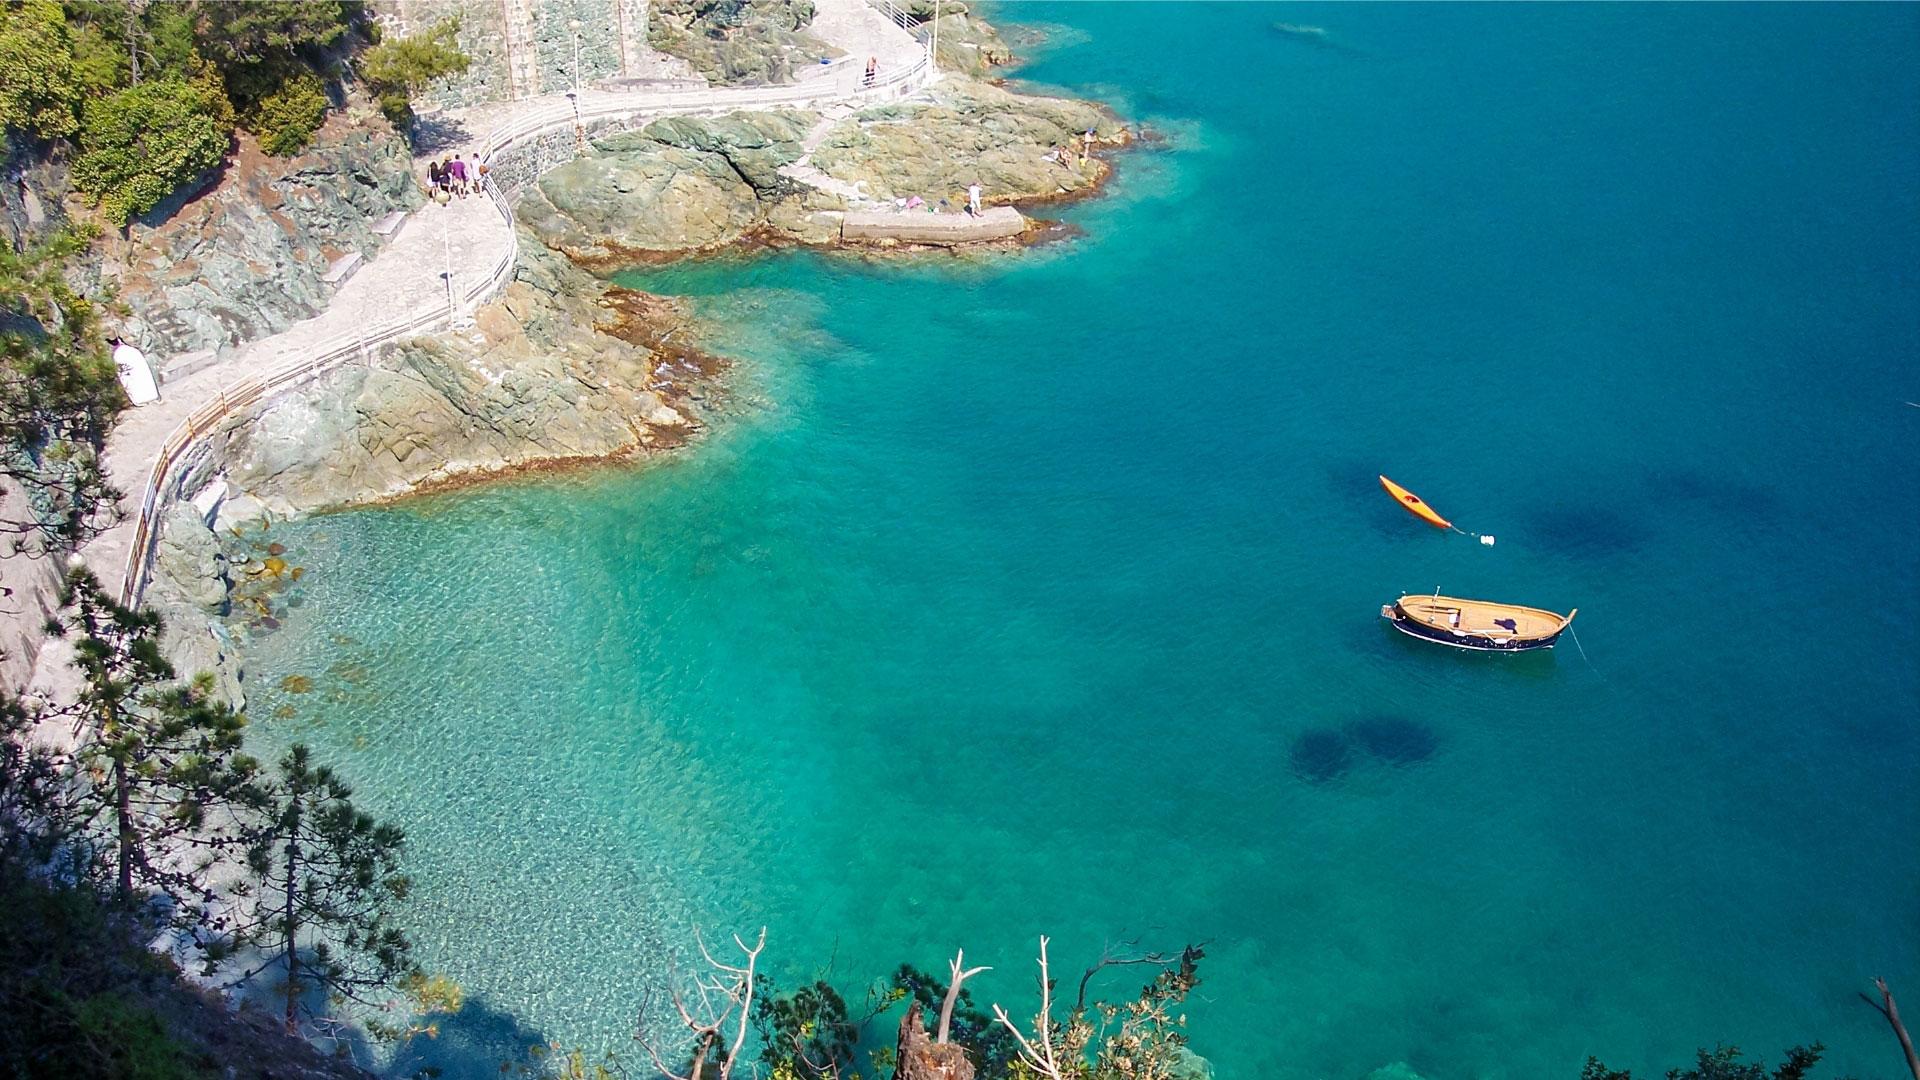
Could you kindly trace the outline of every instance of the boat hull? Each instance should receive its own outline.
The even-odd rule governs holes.
[[[1547,635],[1529,638],[1513,637],[1501,638],[1464,631],[1439,629],[1410,618],[1395,605],[1386,605],[1381,613],[1396,629],[1409,636],[1451,647],[1468,650],[1509,653],[1551,649],[1565,631],[1564,628]]]

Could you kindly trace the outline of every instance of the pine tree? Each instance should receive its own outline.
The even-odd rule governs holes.
[[[101,860],[111,869],[114,896],[129,904],[149,890],[174,903],[175,915],[189,922],[205,917],[197,902],[214,900],[209,873],[215,863],[238,850],[246,838],[239,814],[257,800],[252,785],[258,764],[240,752],[244,718],[212,695],[210,678],[181,685],[158,649],[159,617],[128,609],[110,599],[90,572],[78,568],[68,575],[64,609],[51,628],[75,636],[75,662],[85,681],[70,709],[87,734],[77,758],[88,781],[74,815],[79,828],[100,840]]]
[[[410,883],[399,867],[406,837],[398,827],[378,821],[352,804],[352,790],[327,767],[313,765],[308,748],[295,744],[262,787],[265,819],[252,837],[247,854],[251,878],[246,891],[256,901],[253,922],[242,935],[268,955],[265,963],[242,977],[244,981],[275,965],[284,967],[285,1022],[290,1031],[296,1028],[302,1000],[310,990],[325,990],[330,997],[370,1006],[366,993],[418,977],[409,939],[392,921],[393,908],[407,897]]]

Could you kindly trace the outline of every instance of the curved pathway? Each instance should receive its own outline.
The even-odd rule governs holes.
[[[411,214],[378,253],[338,289],[324,311],[281,332],[234,349],[204,369],[163,383],[160,401],[123,413],[108,438],[103,461],[109,481],[124,493],[125,521],[84,547],[81,555],[106,586],[136,604],[143,590],[158,520],[170,501],[165,486],[178,481],[171,468],[200,437],[252,403],[400,337],[429,332],[456,323],[511,278],[516,242],[508,200],[494,191],[441,206],[430,203]],[[817,0],[815,32],[849,56],[814,77],[783,86],[619,91],[584,90],[577,99],[561,94],[487,106],[448,116],[473,131],[468,156],[483,160],[583,122],[650,115],[778,106],[824,106],[906,96],[934,78],[921,43],[865,0]],[[68,682],[65,652],[56,638],[44,647],[29,686],[40,690]],[[866,57],[879,58],[878,85],[863,84]]]

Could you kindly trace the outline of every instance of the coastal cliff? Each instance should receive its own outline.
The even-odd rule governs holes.
[[[418,208],[424,198],[411,173],[412,156],[405,141],[361,101],[330,119],[307,149],[289,158],[265,155],[251,138],[239,138],[232,160],[207,188],[181,196],[128,227],[126,238],[104,242],[99,274],[129,311],[120,332],[158,358],[200,350],[222,350],[279,332],[324,308],[336,287],[327,275],[343,258],[372,258],[385,240],[374,228],[391,213]]]

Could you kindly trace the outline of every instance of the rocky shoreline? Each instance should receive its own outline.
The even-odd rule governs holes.
[[[1020,93],[973,75],[951,75],[921,98],[856,110],[740,112],[710,117],[669,117],[592,139],[585,153],[531,183],[516,206],[521,252],[511,283],[462,330],[407,341],[363,363],[337,369],[222,426],[189,462],[181,490],[201,494],[165,514],[146,602],[167,621],[166,650],[182,671],[212,671],[223,697],[244,704],[244,631],[278,628],[278,600],[305,571],[276,553],[267,531],[275,519],[394,501],[513,476],[638,458],[679,448],[698,436],[703,412],[724,389],[726,361],[699,348],[702,331],[682,302],[616,287],[596,276],[639,265],[755,248],[804,246],[872,259],[923,250],[914,243],[841,244],[839,219],[850,208],[901,206],[917,195],[926,212],[961,213],[969,183],[981,183],[989,204],[1031,206],[1090,196],[1112,175],[1105,154],[1134,142],[1135,134],[1103,105]],[[1040,221],[1018,237],[955,250],[1006,250],[1071,234]],[[1010,56],[984,22],[969,21],[972,58]]]
[[[1134,142],[1134,132],[1102,105],[1068,99],[1019,94],[988,81],[951,75],[924,97],[839,115],[794,111],[738,112],[718,117],[674,117],[592,140],[587,153],[539,178],[517,206],[517,215],[543,242],[597,273],[743,247],[839,248],[841,217],[851,209],[891,209],[903,215],[963,214],[968,184],[981,184],[984,205],[1027,207],[1086,197],[1098,191],[1112,172],[1105,154]],[[1036,239],[1043,226],[1027,230]]]

